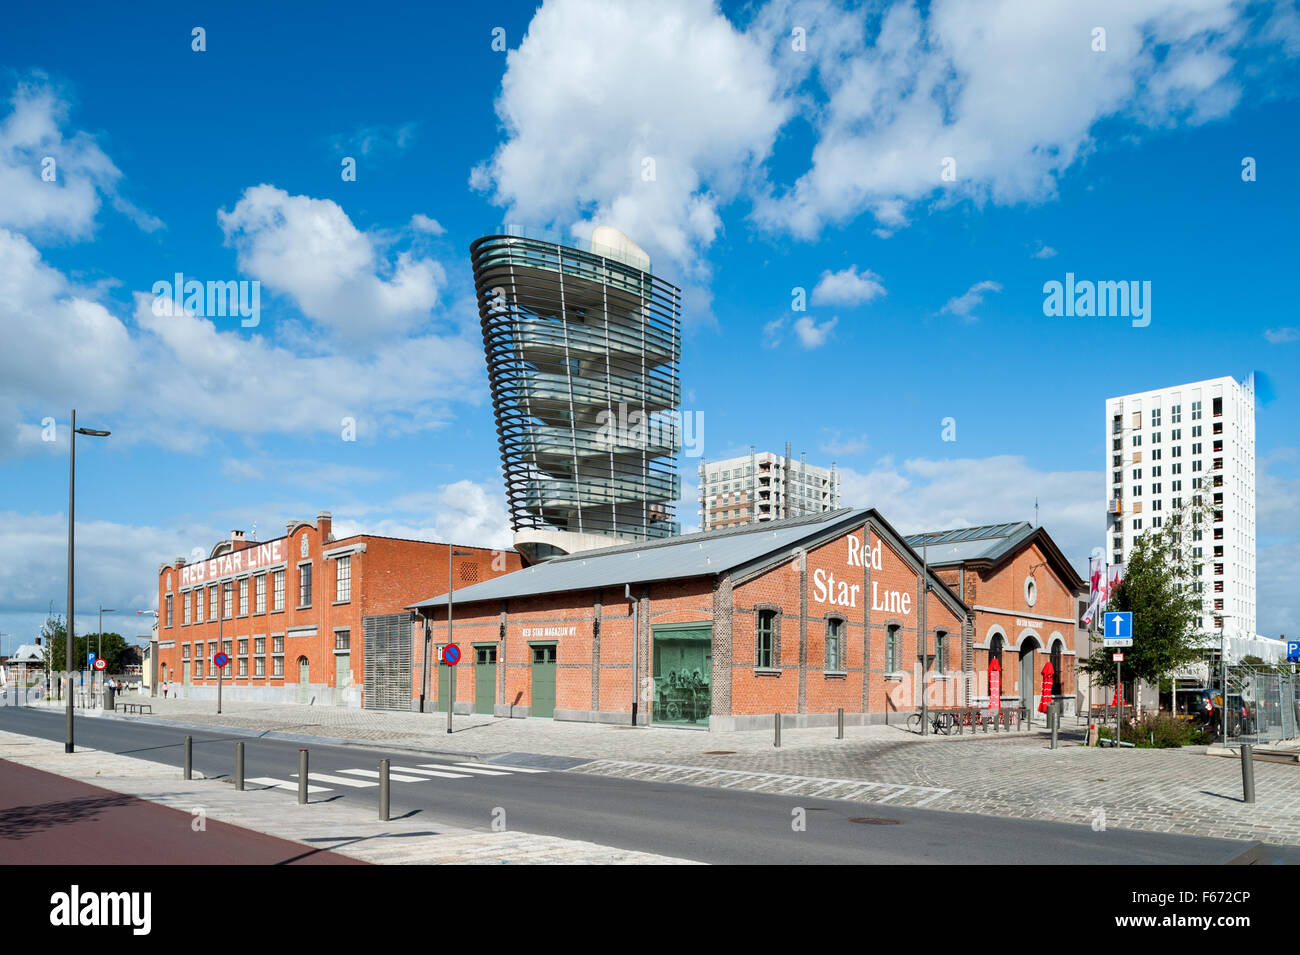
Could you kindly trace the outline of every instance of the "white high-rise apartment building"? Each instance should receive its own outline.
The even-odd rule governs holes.
[[[840,477],[833,466],[829,469],[807,464],[804,460],[792,460],[788,445],[784,456],[768,452],[752,452],[745,456],[712,462],[701,462],[698,471],[700,482],[698,501],[701,530],[710,530],[831,511],[840,508]]]
[[[1150,529],[1170,529],[1172,516],[1190,508],[1199,495],[1206,510],[1201,522],[1180,524],[1176,541],[1194,566],[1190,583],[1203,602],[1204,613],[1197,626],[1206,632],[1251,636],[1256,633],[1256,486],[1254,381],[1252,375],[1244,381],[1223,377],[1106,399],[1107,559],[1112,563],[1126,561],[1137,537]]]

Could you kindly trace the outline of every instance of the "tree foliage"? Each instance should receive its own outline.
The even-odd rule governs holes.
[[[106,632],[101,635],[96,633],[82,635],[74,637],[73,670],[86,668],[88,655],[92,652],[107,659],[106,673],[122,673],[128,644],[124,637],[117,633]],[[67,633],[66,622],[60,616],[50,616],[42,627],[41,645],[49,667],[57,673],[65,670],[66,639]]]
[[[1124,649],[1123,674],[1147,682],[1155,682],[1163,675],[1200,659],[1204,652],[1203,638],[1196,629],[1197,618],[1201,610],[1201,599],[1187,587],[1188,570],[1174,534],[1155,532],[1138,536],[1126,563],[1123,580],[1104,608],[1110,611],[1127,611],[1133,613],[1133,646]],[[1112,649],[1098,647],[1079,667],[1107,685],[1115,684],[1116,664],[1111,660]]]

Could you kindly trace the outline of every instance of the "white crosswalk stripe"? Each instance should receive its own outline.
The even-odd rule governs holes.
[[[244,780],[248,783],[291,790],[297,792],[299,783],[268,777],[257,777]],[[307,788],[309,794],[327,792],[332,791],[327,787],[311,786],[310,781]]]
[[[355,779],[321,773],[309,772],[308,777],[310,782],[319,782],[345,786],[353,788],[368,788],[377,787],[379,783],[366,780]],[[298,774],[294,773],[293,778],[298,779]]]
[[[377,779],[381,776],[378,771],[361,769],[346,769],[339,771],[351,775]],[[428,781],[426,777],[404,775],[390,772],[389,777],[391,781],[410,782],[421,782]]]
[[[462,765],[453,765],[430,763],[420,765],[430,770],[442,770],[451,771],[461,774],[470,774],[494,776],[509,775],[509,773],[499,770],[492,770]]]
[[[498,770],[503,770],[509,773],[536,774],[545,774],[550,771],[545,770],[528,768],[513,766],[504,766],[500,764],[492,764],[493,769]],[[477,767],[481,764],[463,763],[456,763],[456,767],[472,768]]]
[[[443,772],[431,769],[426,769],[404,766],[391,766],[389,771],[395,770],[401,773],[412,773],[424,776],[452,779],[459,779],[472,778],[469,774],[458,772]]]

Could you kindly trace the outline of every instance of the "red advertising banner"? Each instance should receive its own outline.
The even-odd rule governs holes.
[[[1000,660],[995,657],[990,662],[988,670],[988,692],[990,709],[1001,709],[1001,693],[1002,679]]]
[[[1042,685],[1040,703],[1038,709],[1039,712],[1046,713],[1052,700],[1053,680],[1055,671],[1052,664],[1049,660],[1044,666],[1042,670],[1042,675],[1043,681]]]

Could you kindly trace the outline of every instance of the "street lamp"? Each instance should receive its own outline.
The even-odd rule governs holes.
[[[453,642],[453,603],[454,585],[452,575],[452,564],[455,556],[472,556],[472,551],[454,550],[449,542],[448,547],[449,558],[448,563],[448,646]],[[455,666],[451,666],[449,672],[449,692],[447,716],[447,733],[453,733],[452,723],[455,695]]]
[[[110,435],[110,431],[76,427],[76,412],[73,408],[70,431],[70,460],[67,585],[67,618],[65,663],[66,669],[65,753],[74,753],[74,731],[73,682],[71,667],[74,648],[74,555],[75,533],[75,440],[78,433],[86,436],[105,437]]]
[[[1227,663],[1226,618],[1237,616],[1234,614],[1222,612],[1218,613],[1220,619],[1221,655],[1221,687],[1222,699],[1220,711],[1220,718],[1222,725],[1222,739],[1224,748],[1227,748],[1227,732],[1228,684]]]
[[[107,609],[100,604],[98,608],[98,625],[97,648],[97,659],[102,658],[102,616],[104,612],[115,613],[114,609]],[[92,676],[92,693],[94,688],[94,673],[92,669],[91,678]]]

